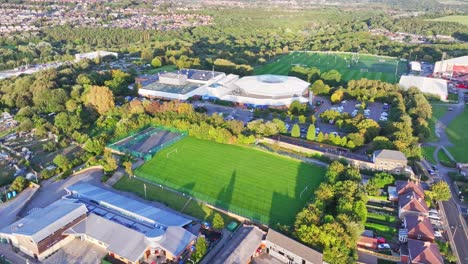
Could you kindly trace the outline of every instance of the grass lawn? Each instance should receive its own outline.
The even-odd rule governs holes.
[[[365,228],[376,232],[376,236],[381,236],[387,239],[387,240],[391,240],[394,235],[396,235],[397,231],[396,228],[385,225],[374,223],[366,222],[365,224]]]
[[[373,200],[384,201],[388,201],[388,197],[386,196],[374,196],[368,195],[369,200]]]
[[[457,162],[466,163],[468,162],[468,155],[466,155],[466,148],[468,140],[468,132],[467,134],[468,126],[468,108],[465,108],[464,112],[462,113],[447,126],[446,132],[451,142],[455,146],[447,148],[453,156]]]
[[[369,55],[359,54],[359,59],[355,62],[349,64],[352,60],[353,55],[345,53],[332,53],[328,54],[324,53],[304,52],[293,52],[276,58],[269,63],[255,68],[255,74],[271,74],[288,75],[289,70],[296,65],[306,67],[315,67],[319,68],[321,72],[325,72],[334,69],[338,70],[342,75],[342,79],[346,81],[353,80],[357,80],[364,78],[375,80],[380,80],[392,83],[398,82],[399,76],[407,72],[408,67],[406,61],[398,61],[396,58],[384,57]],[[397,80],[395,78],[395,71],[398,63]]]
[[[383,214],[371,213],[369,211],[368,216],[368,220],[371,219],[373,219],[381,221],[388,222],[392,224],[395,223],[396,219],[396,217],[392,215],[387,214]]]
[[[450,160],[450,159],[445,152],[441,149],[438,153],[438,157],[441,164],[447,167],[456,167],[456,164]]]
[[[296,214],[313,196],[314,192],[324,177],[325,169],[301,162],[293,159],[247,147],[222,144],[188,137],[157,153],[153,159],[147,162],[134,173],[138,176],[169,187],[200,199],[218,207],[266,224],[292,224]]]
[[[435,133],[435,125],[438,120],[443,116],[445,115],[448,110],[448,106],[436,105],[432,105],[432,115],[430,119],[428,120],[429,124],[429,128],[431,129],[431,134],[428,140],[430,142],[434,142],[438,141],[438,139]]]
[[[456,22],[464,25],[468,25],[468,16],[458,15],[454,15],[456,16],[446,16],[433,19],[429,20],[431,21],[448,22]]]
[[[192,200],[188,201],[188,198],[175,193],[169,190],[148,184],[146,184],[147,191],[147,195],[146,199],[160,202],[173,209],[203,220],[211,222],[215,211],[209,207]],[[144,199],[144,182],[137,178],[122,177],[113,187],[119,190],[135,193]],[[232,219],[222,214],[226,224],[233,220]]]
[[[436,148],[437,147],[431,146],[423,146],[422,149],[422,153],[424,158],[429,162],[434,165],[436,164],[436,162],[433,155]]]

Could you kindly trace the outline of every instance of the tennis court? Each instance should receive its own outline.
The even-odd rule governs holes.
[[[140,158],[144,157],[149,158],[157,152],[164,148],[185,137],[186,135],[185,133],[181,133],[164,129],[165,128],[153,127],[149,127],[135,134],[109,145],[108,147],[123,153],[128,153],[136,157]]]

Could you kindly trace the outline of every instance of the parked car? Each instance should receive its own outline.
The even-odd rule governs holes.
[[[380,250],[389,249],[391,249],[390,245],[386,243],[382,244],[380,244],[376,247]]]
[[[386,243],[386,239],[382,237],[378,237],[376,238],[378,243],[378,244],[382,244]]]
[[[443,236],[442,235],[440,231],[435,231],[434,234],[434,236],[439,238]]]
[[[434,175],[435,173],[433,170],[429,169],[427,171],[430,175]]]

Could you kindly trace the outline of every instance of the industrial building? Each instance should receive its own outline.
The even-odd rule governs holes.
[[[406,90],[410,88],[410,87],[414,87],[418,88],[421,92],[438,96],[441,100],[446,101],[448,98],[448,94],[447,81],[443,79],[431,78],[427,77],[415,76],[401,76],[399,84],[402,88]]]

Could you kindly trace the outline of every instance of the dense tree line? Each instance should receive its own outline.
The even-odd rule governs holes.
[[[364,230],[364,224],[367,219],[367,196],[363,186],[361,184],[361,176],[358,168],[353,167],[349,167],[339,162],[335,161],[329,167],[326,173],[326,179],[315,192],[315,199],[297,214],[294,226],[294,233],[297,238],[304,243],[322,251],[324,260],[329,263],[354,263],[357,259],[357,255],[356,246],[358,238]]]
[[[468,50],[467,44],[413,45],[408,45],[391,41],[383,36],[373,36],[368,33],[369,27],[391,26],[396,21],[379,11],[343,11],[338,9],[296,10],[290,12],[272,9],[236,9],[210,10],[199,11],[215,18],[215,25],[169,31],[164,31],[111,28],[92,28],[63,26],[51,28],[34,35],[28,33],[0,39],[0,63],[5,68],[11,68],[20,65],[57,60],[71,59],[71,55],[80,52],[87,52],[101,49],[140,55],[150,61],[156,56],[164,65],[171,64],[181,68],[193,67],[211,69],[216,60],[221,68],[228,64],[227,71],[247,75],[252,73],[251,67],[268,62],[274,57],[291,51],[306,50],[343,51],[369,53],[407,58],[412,57],[424,58],[430,61],[440,59],[443,51],[454,57]],[[441,26],[429,29],[435,34],[443,34],[447,27],[442,22]],[[417,19],[411,18],[399,23],[419,23]],[[462,27],[457,34],[465,34]],[[430,22],[432,24],[439,25],[439,22]]]

